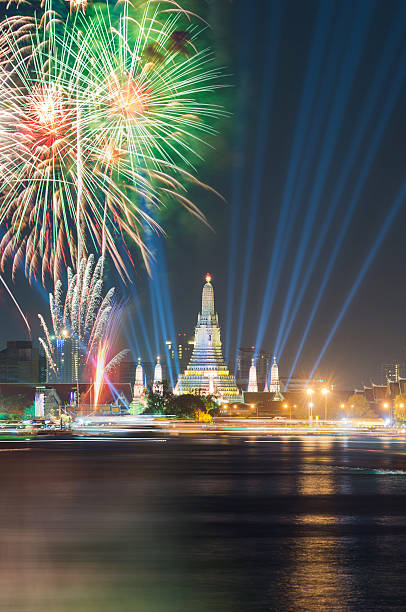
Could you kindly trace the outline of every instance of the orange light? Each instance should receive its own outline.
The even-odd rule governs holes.
[[[121,80],[113,72],[110,76],[108,84],[110,113],[114,114],[118,114],[130,120],[139,120],[143,119],[150,103],[151,89],[147,87],[145,83],[130,76],[127,76]]]

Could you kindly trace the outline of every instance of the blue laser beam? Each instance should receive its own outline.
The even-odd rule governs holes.
[[[358,8],[351,34],[346,47],[347,52],[340,73],[338,84],[333,101],[324,139],[322,145],[317,172],[309,200],[299,243],[291,276],[281,322],[277,336],[276,351],[279,351],[281,336],[292,304],[307,250],[309,246],[316,217],[319,209],[324,188],[334,153],[355,77],[361,56],[373,12],[374,4],[369,2],[366,10],[361,2],[357,7]]]
[[[236,139],[232,171],[231,218],[229,249],[228,281],[227,294],[226,319],[225,350],[226,363],[228,363],[230,351],[232,322],[234,307],[234,300],[237,268],[236,263],[240,226],[244,177],[243,167],[246,165],[240,162],[246,159],[244,145],[248,128],[247,107],[247,98],[245,93],[249,88],[243,83],[238,89],[239,95],[236,116]],[[252,60],[253,36],[254,31],[253,24],[253,13],[251,2],[246,1],[243,6],[244,10],[240,24],[240,34],[237,39],[244,41],[239,48],[239,72],[244,75],[243,81],[248,81],[246,71]]]
[[[365,98],[366,102],[360,115],[360,120],[356,126],[355,134],[347,155],[323,224],[318,232],[316,240],[312,245],[312,251],[310,260],[306,265],[299,292],[296,296],[289,320],[286,326],[286,315],[279,329],[277,344],[277,350],[282,353],[288,338],[323,245],[332,223],[346,184],[352,171],[354,162],[357,156],[371,120],[377,103],[381,94],[391,66],[403,41],[405,30],[406,5],[403,5],[402,14],[398,15],[394,25],[393,33],[383,51],[373,80]],[[379,129],[374,132],[375,136],[370,153],[361,175],[362,181],[358,179],[358,190],[364,184],[380,141],[403,82],[405,56],[402,60],[388,98],[389,111],[386,107],[380,115]],[[346,217],[349,221],[358,200],[353,199]],[[334,250],[338,252],[337,243]]]
[[[269,30],[268,45],[264,67],[261,104],[257,127],[257,144],[253,167],[253,178],[250,199],[250,205],[246,244],[246,250],[243,268],[240,298],[240,308],[236,339],[236,348],[240,345],[241,341],[244,318],[248,292],[248,284],[254,244],[254,235],[258,213],[259,201],[263,177],[271,114],[270,109],[274,91],[277,54],[279,45],[282,17],[282,4],[278,2],[273,2],[269,14]]]
[[[153,293],[153,298],[158,315],[161,333],[161,339],[163,339],[164,348],[169,376],[171,385],[174,386],[174,375],[171,358],[166,340],[170,338],[173,344],[175,341],[175,333],[170,295],[167,279],[167,270],[165,253],[162,242],[161,236],[155,236],[153,240],[154,250],[156,254],[156,259],[153,263],[152,268],[152,277],[150,280]],[[177,352],[174,352],[175,370],[176,378],[179,373],[179,364]]]
[[[160,237],[159,244],[159,249],[161,265],[160,268],[160,284],[165,301],[166,305],[165,309],[166,321],[166,326],[168,330],[168,336],[174,346],[176,343],[176,336],[173,312],[171,297],[171,294],[169,288],[167,267],[165,251],[162,239]],[[180,373],[180,368],[178,354],[176,350],[174,353],[174,361],[176,380]],[[169,360],[169,354],[167,355],[168,363],[168,369],[171,362]],[[164,348],[168,351],[166,343]]]
[[[368,176],[373,161],[399,95],[404,83],[406,76],[406,54],[403,54],[399,64],[398,78],[394,79],[391,86],[378,123],[374,132],[371,145],[360,172],[358,178],[354,191],[337,237],[324,274],[317,293],[313,306],[289,374],[288,381],[290,380],[295,368],[310,330],[313,321],[318,309],[327,284],[332,272],[345,237],[362,190]]]
[[[313,367],[309,377],[311,379],[327,349],[356,293],[360,286],[371,264],[375,258],[379,249],[387,235],[391,227],[393,222],[401,209],[406,199],[406,180],[402,186],[399,193],[383,223],[380,231],[359,273],[357,278],[352,287],[344,303],[334,324],[331,329],[319,355]]]
[[[311,50],[309,56],[298,115],[290,159],[277,226],[274,238],[274,244],[271,255],[263,302],[264,306],[260,316],[255,346],[261,347],[272,306],[278,266],[282,267],[281,261],[286,253],[289,233],[287,225],[292,225],[292,201],[294,193],[295,181],[302,153],[304,148],[306,135],[316,91],[316,86],[319,79],[319,74],[328,39],[332,17],[332,3],[321,3],[316,23]],[[341,32],[344,20],[340,20],[337,30]],[[333,44],[333,49],[337,48]]]

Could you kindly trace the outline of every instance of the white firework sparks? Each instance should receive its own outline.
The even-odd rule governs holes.
[[[50,316],[52,324],[51,332],[42,316],[38,314],[45,336],[38,338],[45,351],[48,363],[57,376],[57,363],[54,338],[60,339],[69,337],[77,341],[80,353],[84,356],[83,365],[96,363],[99,348],[101,343],[107,348],[107,353],[111,348],[110,341],[113,330],[112,322],[115,318],[119,309],[114,299],[115,288],[112,288],[104,295],[102,274],[103,266],[103,257],[95,264],[95,255],[90,255],[88,259],[82,259],[79,266],[79,271],[76,275],[72,270],[68,269],[68,285],[65,291],[61,280],[56,281],[53,293],[49,294]],[[105,373],[111,372],[122,360],[129,351],[126,349],[113,356],[104,366]]]

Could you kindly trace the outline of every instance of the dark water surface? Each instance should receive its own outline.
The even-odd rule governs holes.
[[[29,611],[244,612],[278,610],[406,610],[406,443],[401,440],[358,438],[342,440],[326,437],[284,440],[275,438],[266,440],[168,438],[166,442],[150,440],[99,440],[84,442],[45,441],[0,444],[0,610]]]

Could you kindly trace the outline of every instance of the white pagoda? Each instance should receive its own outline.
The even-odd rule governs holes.
[[[284,398],[280,390],[279,368],[276,360],[276,356],[274,354],[274,359],[273,364],[271,368],[271,375],[269,388],[266,383],[264,390],[266,392],[274,393],[273,401],[283,401]]]
[[[142,413],[146,405],[146,393],[147,389],[144,383],[144,371],[141,362],[141,358],[138,358],[138,363],[136,369],[135,380],[133,390],[133,399],[130,405],[130,410],[131,414],[137,414]]]
[[[202,305],[195,328],[194,349],[188,366],[184,373],[180,374],[174,391],[178,394],[195,394],[214,395],[222,403],[243,401],[236,385],[235,377],[231,375],[223,359],[219,324],[214,302],[214,291],[211,282],[211,275],[207,274],[202,293]]]
[[[253,357],[251,364],[251,366],[249,372],[249,379],[247,391],[250,392],[258,392],[257,375],[257,373],[255,364],[255,360]]]
[[[153,391],[154,393],[162,396],[163,394],[163,383],[162,370],[162,366],[160,363],[160,356],[157,356],[157,361],[155,367],[154,372]]]
[[[276,359],[276,357],[274,354],[274,359],[273,364],[271,368],[271,376],[269,388],[269,392],[273,392],[276,393],[280,391],[279,369],[278,366]]]

